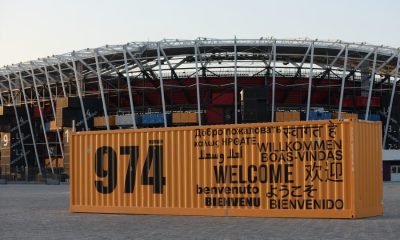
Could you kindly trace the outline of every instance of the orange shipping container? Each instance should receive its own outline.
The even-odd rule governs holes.
[[[56,108],[61,108],[68,107],[68,98],[66,97],[59,97],[61,98],[57,98],[56,101]]]
[[[100,116],[98,117],[94,117],[94,127],[106,127],[106,120],[104,116]],[[114,116],[109,116],[108,118],[109,126],[115,126],[116,122],[116,117]]]
[[[341,119],[352,119],[357,120],[358,118],[358,114],[354,113],[351,113],[341,112]],[[338,113],[333,113],[332,115],[332,119],[338,119]]]
[[[346,120],[342,121],[331,120],[327,121],[268,123],[191,127],[83,132],[73,133],[71,144],[71,184],[70,207],[73,212],[198,215],[231,216],[283,217],[348,218],[358,218],[383,214],[382,199],[382,177],[381,126],[380,122],[373,122]]]
[[[300,121],[300,112],[296,111],[293,111],[289,112],[276,112],[276,122],[280,122],[295,121]]]
[[[64,168],[64,162],[63,158],[52,158],[52,161],[51,162],[53,167],[56,168]],[[49,158],[46,158],[45,161],[45,166],[46,168],[50,168],[51,167]]]
[[[198,121],[198,114],[196,113],[180,113],[174,112],[176,113],[172,113],[172,123],[177,124],[197,123]]]
[[[55,120],[51,120],[53,121],[50,121],[50,131],[58,131],[56,130],[60,128],[55,125],[57,125]]]

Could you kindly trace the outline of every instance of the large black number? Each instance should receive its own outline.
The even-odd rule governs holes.
[[[156,193],[163,193],[163,187],[165,184],[165,178],[163,175],[163,150],[162,145],[150,145],[148,149],[148,154],[144,164],[142,175],[142,184],[145,185],[153,185],[153,192]],[[152,164],[153,160],[154,158],[153,171],[153,177],[149,176],[150,168]]]
[[[108,194],[113,192],[117,185],[117,154],[110,146],[104,146],[97,149],[95,155],[95,171],[98,178],[108,178],[105,180],[96,180],[95,184],[97,191],[104,194]],[[163,175],[163,149],[162,145],[150,145],[148,148],[148,153],[143,167],[142,176],[142,185],[153,185],[153,192],[158,194],[163,193],[163,187],[166,183],[166,179]],[[124,193],[130,193],[134,192],[137,167],[139,155],[139,146],[121,146],[119,150],[121,155],[129,155],[130,157],[125,179],[125,184]],[[153,165],[153,176],[149,176],[150,170]],[[107,161],[107,170],[105,170],[105,161]]]
[[[104,146],[97,149],[95,156],[95,171],[97,176],[101,178],[107,177],[107,186],[104,186],[104,181],[95,181],[96,188],[98,192],[105,194],[109,194],[109,193],[113,192],[117,184],[117,156],[115,152],[112,148],[107,146]],[[107,163],[108,171],[104,170],[104,166],[105,154],[107,154]]]
[[[139,153],[138,146],[121,146],[120,149],[120,154],[123,155],[130,155],[130,158],[125,180],[125,188],[124,192],[127,193],[131,193],[133,192],[135,187],[136,173],[136,168],[138,160],[138,155]]]

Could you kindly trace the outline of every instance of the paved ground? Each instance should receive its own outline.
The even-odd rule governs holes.
[[[385,193],[384,201],[385,207],[385,216],[366,219],[354,220],[289,219],[283,219],[224,217],[192,217],[170,216],[133,215],[91,214],[73,214],[68,211],[69,203],[69,185],[58,186],[36,185],[0,185],[0,239],[338,239],[400,239],[400,183],[385,183],[384,189]]]

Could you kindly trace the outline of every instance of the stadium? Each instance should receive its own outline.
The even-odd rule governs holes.
[[[127,128],[143,128],[288,121],[355,118],[372,121],[382,121],[383,167],[384,181],[400,180],[400,156],[398,150],[400,146],[400,94],[396,88],[400,61],[398,48],[351,42],[302,39],[279,39],[271,38],[249,39],[221,39],[199,38],[194,40],[169,39],[156,42],[132,42],[122,45],[109,45],[61,54],[0,68],[0,93],[1,107],[0,115],[1,149],[0,172],[1,178],[17,181],[38,181],[47,177],[56,177],[64,181],[68,180],[69,164],[69,134],[73,131],[105,130]]]

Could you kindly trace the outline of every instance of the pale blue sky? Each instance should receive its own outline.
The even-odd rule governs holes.
[[[273,36],[279,38],[294,38],[305,37],[323,39],[340,39],[353,42],[365,42],[400,47],[399,15],[400,0],[382,0],[378,1],[364,0],[340,0],[330,1],[314,0],[304,1],[288,0],[284,1],[254,0],[228,0],[224,1],[210,0],[193,1],[189,0],[175,0],[132,1],[115,0],[111,1],[89,0],[0,0],[0,66],[39,58],[54,54],[59,54],[90,47],[91,48],[109,44],[121,44],[132,41],[160,40],[166,38],[193,39],[197,37],[226,38],[258,38],[262,36]]]

